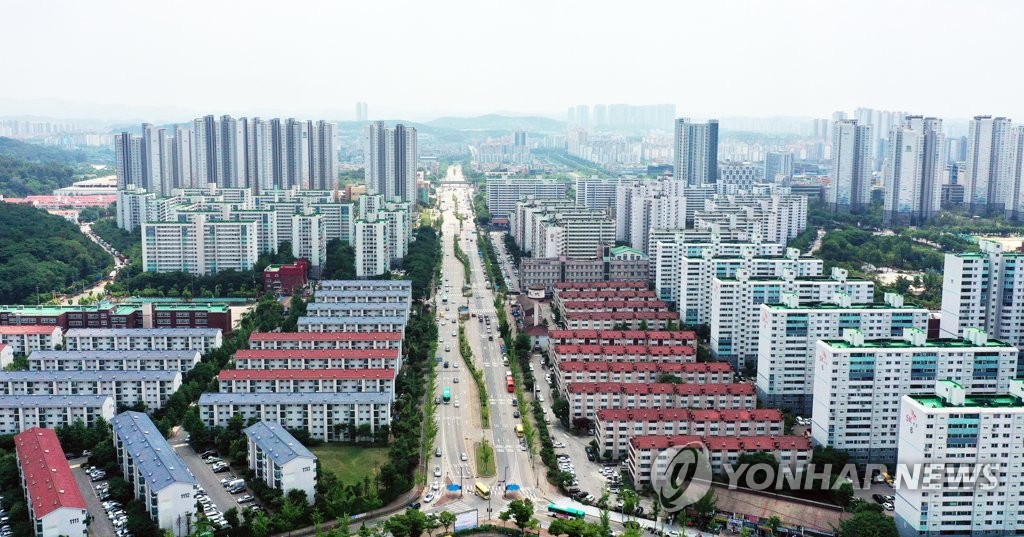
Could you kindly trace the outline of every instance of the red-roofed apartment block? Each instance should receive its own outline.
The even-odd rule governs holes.
[[[37,537],[77,536],[86,535],[87,507],[54,430],[34,427],[14,436],[16,454],[31,520]]]
[[[394,395],[394,380],[396,371],[391,369],[271,369],[224,370],[217,376],[220,393],[262,393],[307,392],[348,393],[361,392],[385,392]]]
[[[596,437],[601,453],[607,453],[613,459],[624,459],[627,455],[629,439],[638,436],[663,435],[734,436],[770,436],[784,434],[784,421],[781,411],[774,409],[693,410],[680,408],[672,409],[647,409],[617,408],[598,411],[595,427]]]
[[[0,326],[0,343],[11,346],[15,354],[28,354],[36,350],[53,350],[63,342],[61,328],[56,326],[40,325],[22,325],[18,326]]]
[[[754,385],[743,383],[709,384],[626,383],[604,382],[569,383],[565,394],[569,404],[571,418],[583,417],[595,420],[598,411],[611,408],[679,408],[702,409],[754,409],[756,401]]]
[[[399,332],[282,332],[277,333],[253,332],[249,338],[250,349],[401,349],[403,334]]]
[[[676,436],[638,436],[630,439],[627,462],[629,471],[635,485],[639,486],[650,483],[652,472],[662,473],[666,471],[669,457],[659,457],[660,453],[670,448],[682,448],[690,445],[702,446],[707,450],[713,472],[721,472],[726,467],[734,467],[742,453],[764,452],[772,454],[779,462],[781,467],[787,467],[795,473],[803,472],[810,461],[813,453],[810,439],[800,436],[714,436],[678,435]]]

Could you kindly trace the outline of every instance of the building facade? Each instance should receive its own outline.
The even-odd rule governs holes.
[[[31,428],[14,436],[14,446],[28,513],[36,537],[66,537],[87,535],[88,509],[54,429]]]
[[[308,502],[312,504],[315,499],[315,492],[317,457],[277,423],[270,421],[260,421],[243,430],[247,438],[249,467],[258,479],[262,480],[269,487],[279,490],[286,496],[289,490],[299,490],[305,493]]]

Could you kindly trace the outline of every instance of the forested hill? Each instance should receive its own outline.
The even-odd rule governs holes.
[[[86,154],[80,151],[67,151],[62,149],[21,142],[10,138],[0,137],[0,195],[8,197],[20,197],[37,194],[51,194],[54,189],[70,185],[75,179],[78,169],[86,160]]]
[[[41,293],[52,291],[62,292],[76,283],[90,283],[103,276],[113,268],[113,258],[79,231],[78,227],[63,218],[29,206],[0,203],[0,304],[14,304],[23,303],[35,294],[37,287]]]

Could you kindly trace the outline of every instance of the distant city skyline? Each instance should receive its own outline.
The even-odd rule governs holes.
[[[1024,4],[1013,2],[864,2],[822,5],[808,1],[657,4],[634,9],[527,1],[497,17],[466,1],[394,4],[309,2],[280,6],[261,1],[242,13],[232,4],[181,2],[172,11],[156,5],[65,1],[12,4],[6,11],[5,43],[25,45],[5,57],[5,72],[17,74],[16,83],[0,87],[0,115],[29,114],[68,117],[67,111],[97,111],[72,117],[111,117],[141,109],[129,117],[153,121],[195,116],[214,110],[224,114],[354,119],[356,102],[369,103],[369,119],[423,120],[448,115],[475,115],[503,111],[564,119],[568,107],[583,103],[676,104],[678,114],[699,120],[737,116],[830,117],[832,112],[864,106],[956,120],[983,114],[1024,119],[1024,104],[1017,97],[1023,76],[994,51],[1021,51],[1024,40],[1015,23],[1024,19]],[[303,41],[280,40],[283,31],[301,31]],[[855,42],[833,37],[838,30],[861,36]],[[680,33],[686,33],[687,50],[680,54]],[[944,29],[941,33],[912,31],[907,28]]]

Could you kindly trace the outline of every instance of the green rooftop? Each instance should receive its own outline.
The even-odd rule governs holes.
[[[26,316],[54,316],[70,312],[89,312],[94,313],[102,311],[109,311],[114,315],[128,315],[137,311],[142,301],[122,304],[113,304],[105,301],[95,305],[77,306],[42,305],[38,306],[30,305],[0,305],[0,313],[5,313]],[[191,311],[205,311],[209,313],[225,313],[229,310],[227,304],[193,303],[185,303],[177,302],[172,300],[168,302],[148,301],[154,304],[156,310]]]
[[[884,349],[948,349],[981,347],[992,348],[1009,348],[1013,346],[995,339],[988,339],[985,343],[977,344],[965,339],[951,338],[944,338],[940,339],[929,339],[919,346],[903,339],[887,339],[865,340],[862,345],[855,345],[844,339],[827,339],[819,341],[838,349],[869,349],[873,348]]]
[[[929,408],[956,408],[960,409],[977,408],[1024,408],[1024,401],[1017,397],[1009,394],[975,395],[966,395],[963,405],[954,405],[950,403],[944,398],[938,395],[930,394],[928,395],[911,395],[910,397],[923,406]]]
[[[893,306],[885,302],[861,303],[852,303],[847,308],[834,303],[824,302],[809,302],[795,307],[790,307],[782,303],[776,303],[764,304],[769,308],[777,310],[842,310],[853,309],[886,310],[892,309],[899,310],[926,309],[923,306],[909,302],[900,307]]]

